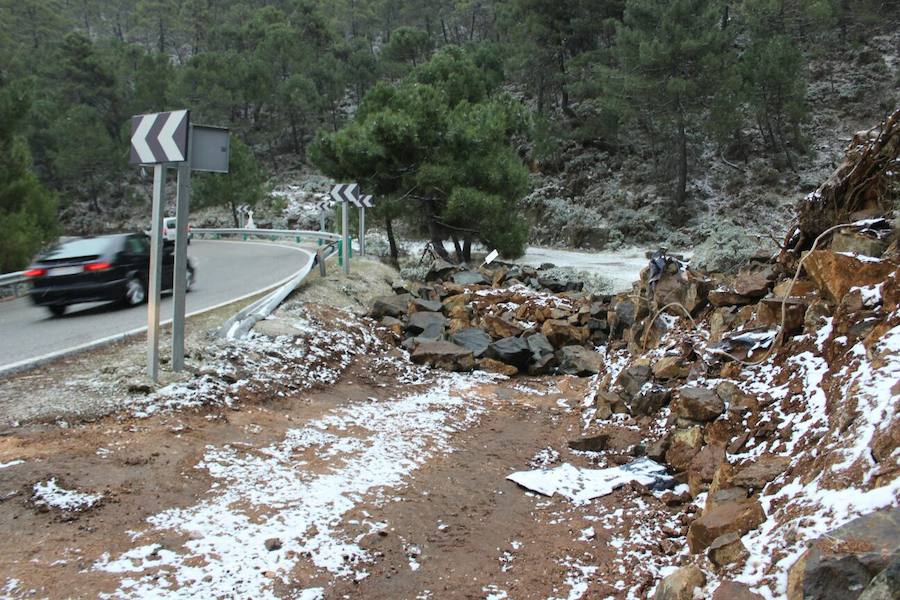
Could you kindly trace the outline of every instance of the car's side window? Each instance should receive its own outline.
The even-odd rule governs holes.
[[[126,248],[129,253],[134,254],[145,254],[149,253],[149,245],[146,239],[141,237],[132,237],[127,240]]]

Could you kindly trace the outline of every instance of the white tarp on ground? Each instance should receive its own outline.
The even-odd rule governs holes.
[[[643,458],[621,466],[601,469],[589,469],[579,468],[567,463],[551,469],[541,469],[517,472],[509,475],[508,479],[529,490],[548,496],[558,493],[575,502],[584,502],[610,493],[615,489],[634,481],[649,486],[669,479],[664,466],[649,459]]]

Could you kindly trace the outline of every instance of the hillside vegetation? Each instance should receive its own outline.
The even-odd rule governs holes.
[[[1,0],[0,5],[0,107],[0,148],[15,148],[13,165],[0,168],[0,220],[20,234],[4,241],[2,270],[18,268],[59,230],[50,215],[56,202],[63,231],[77,233],[120,227],[147,211],[146,179],[126,164],[130,115],[189,106],[195,122],[230,126],[235,133],[235,172],[228,183],[199,177],[195,206],[253,204],[266,195],[265,179],[316,168],[332,177],[353,178],[381,199],[377,217],[391,235],[395,220],[435,240],[453,241],[456,258],[466,259],[475,240],[517,256],[528,240],[589,248],[664,241],[684,247],[712,236],[713,244],[747,248],[744,230],[775,230],[784,200],[812,188],[837,154],[836,136],[889,111],[897,104],[897,0],[715,0],[505,1],[289,0],[262,2],[239,0]]]

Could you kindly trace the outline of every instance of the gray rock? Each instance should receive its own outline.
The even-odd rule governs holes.
[[[471,350],[446,341],[431,341],[419,344],[412,353],[411,360],[418,364],[425,364],[451,371],[469,371],[474,368],[475,362]]]
[[[559,370],[564,373],[580,376],[584,376],[596,374],[602,371],[604,365],[602,358],[598,353],[580,346],[571,345],[561,348],[557,353],[557,359],[559,363]]]
[[[538,359],[534,359],[532,363],[529,366],[528,371],[529,375],[544,375],[552,373],[555,369],[557,365],[556,355],[552,353],[551,354],[547,354]]]
[[[440,312],[430,312],[422,311],[410,315],[406,330],[414,334],[418,335],[429,329],[429,326],[434,327],[440,326],[441,330],[447,325],[447,320]]]
[[[486,353],[488,357],[516,367],[521,371],[526,371],[531,358],[531,351],[526,341],[520,337],[507,337],[490,344]]]
[[[869,584],[860,596],[858,600],[900,600],[900,558],[895,557],[886,569],[881,571]]]
[[[625,369],[620,375],[617,381],[629,399],[637,395],[644,384],[650,380],[652,373],[649,365],[634,365]]]
[[[444,280],[452,273],[459,269],[457,266],[441,259],[434,260],[434,262],[425,277],[426,281],[431,281]]]
[[[415,309],[416,312],[441,312],[443,308],[443,304],[441,302],[434,300],[429,300],[421,298],[417,298],[412,301],[412,305]]]
[[[407,312],[409,303],[412,297],[409,293],[390,296],[384,296],[375,298],[370,314],[371,317],[378,319],[385,316],[389,316],[397,318],[404,316]]]
[[[554,348],[545,335],[539,333],[535,333],[527,338],[527,343],[535,361],[549,354],[554,354]]]
[[[483,356],[493,339],[485,332],[478,328],[466,328],[456,331],[450,335],[450,340],[454,343],[466,348],[472,351],[475,358],[479,358]]]
[[[459,285],[486,285],[490,283],[484,275],[475,271],[462,271],[454,274],[452,277],[453,282]]]
[[[650,416],[654,415],[662,408],[668,404],[671,398],[671,390],[658,384],[654,384],[647,389],[641,388],[631,399],[629,405],[631,414],[635,416]]]
[[[805,600],[857,600],[874,579],[900,559],[900,508],[892,507],[864,515],[830,532],[822,539],[823,543],[811,543],[809,548],[790,569],[788,580],[788,596],[793,597],[792,592]],[[896,578],[897,566],[883,575],[885,579]],[[877,594],[877,589],[873,588],[872,594]]]

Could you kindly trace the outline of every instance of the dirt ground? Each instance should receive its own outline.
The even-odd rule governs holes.
[[[628,497],[639,499],[642,493],[629,488],[580,507],[559,496],[548,498],[530,493],[504,478],[524,468],[545,448],[558,449],[562,461],[588,465],[591,457],[567,450],[567,441],[578,437],[581,427],[578,406],[589,380],[572,378],[518,379],[479,383],[465,393],[478,414],[456,410],[443,426],[453,430],[438,451],[417,462],[406,477],[352,496],[354,506],[334,512],[332,538],[358,541],[359,555],[349,557],[350,577],[296,553],[287,571],[263,573],[272,585],[248,589],[239,576],[231,589],[196,587],[218,575],[207,556],[189,547],[192,539],[203,534],[196,530],[147,526],[156,514],[201,505],[220,492],[218,484],[202,464],[210,448],[240,448],[242,454],[263,454],[294,431],[348,408],[375,403],[386,405],[429,388],[429,383],[397,386],[392,373],[373,374],[370,355],[357,360],[335,385],[310,390],[295,397],[261,398],[232,407],[174,412],[136,419],[119,414],[62,429],[55,425],[34,424],[6,430],[0,438],[0,464],[9,465],[0,470],[0,589],[6,597],[149,597],[153,596],[240,597],[409,598],[519,598],[626,597],[613,587],[619,579],[634,587],[632,575],[621,575],[611,540],[628,535],[629,520],[602,521]],[[128,588],[136,574],[105,568],[111,559],[148,544],[162,551],[187,554],[196,576],[186,580],[172,571],[132,560],[146,581],[138,588]],[[82,510],[64,510],[38,505],[34,485],[55,478],[59,487],[102,497],[96,504]],[[292,467],[306,474],[327,474],[341,469],[349,459],[309,450],[291,455]],[[236,497],[226,504],[251,519],[265,520],[285,506]],[[315,536],[315,531],[271,530],[286,549],[292,537]],[[266,548],[267,538],[252,540],[258,545],[253,554],[274,555],[292,550]],[[364,440],[374,432],[346,430]],[[643,494],[657,509],[663,506],[655,496]]]

